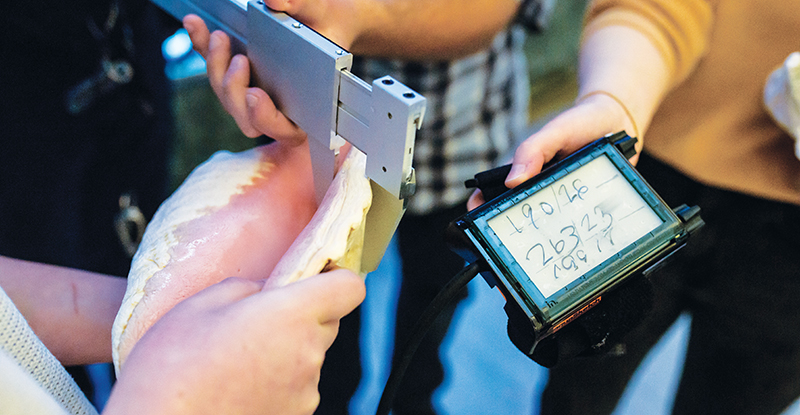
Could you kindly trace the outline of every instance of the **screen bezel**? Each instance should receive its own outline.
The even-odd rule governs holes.
[[[537,325],[545,326],[562,317],[591,300],[649,257],[654,256],[665,245],[670,243],[681,231],[680,220],[630,164],[617,148],[606,139],[602,139],[555,164],[536,177],[471,212],[467,215],[471,223],[467,230],[497,277],[506,287],[509,293]],[[657,227],[553,294],[547,297],[543,295],[499,239],[487,222],[521,201],[540,191],[598,157],[608,157],[612,164],[663,222]]]

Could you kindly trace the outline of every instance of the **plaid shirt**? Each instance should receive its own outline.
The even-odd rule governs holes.
[[[515,24],[498,34],[489,49],[455,61],[431,62],[407,62],[392,60],[355,58],[352,72],[371,84],[374,79],[388,74],[427,98],[427,106],[422,128],[417,132],[413,165],[415,169],[417,183],[416,192],[409,200],[408,213],[420,215],[465,202],[471,192],[463,183],[478,172],[494,167],[499,157],[510,151],[526,128],[529,95],[528,72],[523,48],[525,33],[521,26]],[[550,9],[548,0],[524,0],[521,4],[517,22],[534,29],[542,26],[542,19]]]

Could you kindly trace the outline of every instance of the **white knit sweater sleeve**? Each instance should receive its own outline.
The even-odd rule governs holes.
[[[2,402],[2,414],[55,414],[98,415],[96,410],[61,364],[44,345],[35,334],[25,319],[0,286],[0,402]]]

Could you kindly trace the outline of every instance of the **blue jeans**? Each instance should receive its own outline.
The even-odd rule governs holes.
[[[466,202],[425,215],[406,214],[400,222],[397,232],[398,248],[402,263],[402,279],[397,308],[394,351],[401,352],[419,317],[438,293],[466,264],[462,258],[450,250],[444,239],[444,230],[449,223],[466,212]],[[432,395],[444,380],[444,370],[439,354],[439,348],[446,335],[458,303],[468,296],[466,287],[451,303],[444,307],[416,351],[399,387],[393,405],[393,415],[434,415],[435,411],[432,402]],[[338,336],[328,351],[323,365],[319,388],[321,400],[315,415],[345,415],[351,398],[359,383],[361,371],[358,339],[360,327],[360,307],[341,321]]]

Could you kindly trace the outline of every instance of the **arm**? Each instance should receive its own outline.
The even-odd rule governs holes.
[[[316,30],[346,49],[357,55],[394,58],[409,60],[452,60],[487,48],[495,35],[506,26],[515,15],[519,2],[515,0],[441,0],[437,1],[405,0],[266,0],[266,4],[272,9],[285,12]]]
[[[286,12],[355,54],[411,60],[449,60],[482,50],[489,46],[494,37],[512,20],[520,3],[515,0],[479,0],[468,2],[449,0],[434,1],[408,0],[267,0],[266,4],[273,9]],[[306,135],[280,113],[269,96],[259,88],[250,88],[249,60],[241,55],[232,57],[228,35],[218,31],[210,35],[204,22],[197,16],[189,15],[183,21],[195,48],[207,61],[207,71],[210,85],[228,113],[232,115],[241,131],[250,138],[265,135],[284,141],[302,141]]]
[[[594,5],[594,12],[585,31],[579,58],[579,93],[575,104],[549,122],[519,146],[514,157],[511,170],[505,182],[507,187],[512,188],[539,173],[543,165],[552,159],[568,155],[594,140],[609,133],[625,130],[631,135],[638,135],[637,154],[631,161],[635,163],[644,143],[643,137],[661,101],[670,88],[687,76],[704,52],[705,39],[710,29],[711,6],[700,0],[648,0],[642,11],[637,12],[632,8],[603,8],[606,4],[621,3],[613,0],[597,0]],[[667,11],[681,15],[672,22],[684,24],[668,30],[655,22],[659,19],[650,15],[661,2],[671,2]],[[476,192],[467,205],[471,209],[483,203],[482,196]],[[683,41],[682,37],[692,37],[691,41]]]
[[[625,27],[608,27],[599,30],[586,39],[579,58],[579,97],[574,106],[554,119],[520,145],[515,154],[512,170],[506,184],[513,187],[521,183],[539,172],[543,164],[557,156],[568,155],[597,138],[609,133],[625,130],[632,135],[640,135],[645,131],[654,112],[669,83],[669,71],[659,53],[645,37],[635,30]],[[636,150],[641,150],[643,144],[641,139]],[[593,93],[602,90],[610,95]]]
[[[172,309],[151,328],[134,347],[116,384],[105,410],[104,414],[239,414],[250,413],[273,414],[312,414],[319,400],[317,385],[324,356],[337,334],[339,319],[353,310],[365,297],[364,281],[347,270],[336,270],[279,288],[262,290],[264,283],[235,278],[231,278],[212,286],[185,300]]]
[[[0,284],[23,315],[36,334],[63,365],[85,364],[111,361],[111,327],[122,300],[126,286],[126,279],[73,269],[25,261],[0,256]]]

